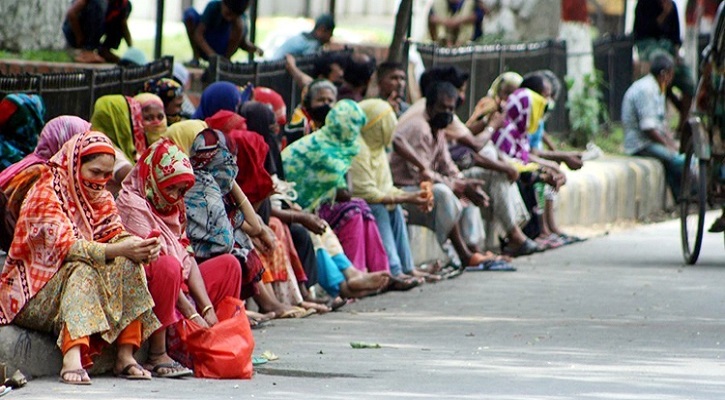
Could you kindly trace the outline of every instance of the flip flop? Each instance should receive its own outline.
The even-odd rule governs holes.
[[[334,299],[328,304],[332,311],[335,311],[346,305],[349,301],[340,297],[337,297]]]
[[[176,361],[171,362],[156,364],[151,370],[152,376],[162,378],[179,378],[193,375],[193,371],[185,367]],[[175,371],[165,373],[161,373],[158,371],[162,369],[170,369]]]
[[[466,268],[466,271],[516,271],[516,268],[511,265],[511,264],[504,260],[497,259],[495,260],[491,260],[480,264],[476,266],[471,266]]]
[[[253,356],[252,358],[252,362],[253,366],[256,366],[265,364],[269,361],[266,358],[257,356]]]
[[[80,375],[82,380],[84,377],[88,377],[90,379],[86,370],[82,368],[81,369],[71,370],[65,371],[60,373],[59,381],[62,383],[72,385],[79,385],[84,386],[93,384],[90,380],[84,381],[83,380],[79,381],[71,381],[66,378],[66,374],[73,374]],[[5,388],[8,389],[10,388]],[[7,393],[2,393],[5,394]]]
[[[404,279],[392,277],[390,279],[390,283],[388,287],[389,290],[403,291],[407,291],[413,289],[421,284],[419,280],[415,278],[410,278]]]
[[[2,397],[9,393],[12,389],[11,387],[7,387],[7,386],[1,391],[0,392],[0,397]],[[88,383],[90,384],[90,380]]]
[[[131,363],[126,365],[120,373],[116,374],[117,377],[123,378],[129,380],[152,380],[151,376],[141,375],[134,375],[130,374],[130,370],[135,367],[141,370],[145,370],[140,364],[136,363]]]

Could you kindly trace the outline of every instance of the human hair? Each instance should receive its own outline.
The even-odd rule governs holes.
[[[524,75],[524,79],[534,75],[538,75],[549,82],[551,86],[551,98],[556,100],[561,92],[562,88],[562,84],[560,80],[554,72],[545,68],[544,70],[538,70]]]
[[[317,30],[318,28],[322,28],[328,31],[332,32],[335,28],[335,24],[334,17],[329,14],[322,14],[316,19],[315,24],[313,30]]]
[[[249,5],[250,0],[223,0],[223,2],[229,9],[233,13],[237,15],[242,15],[245,11]]]
[[[344,80],[351,85],[355,87],[363,86],[367,84],[375,71],[376,67],[376,59],[371,55],[364,53],[353,53],[344,69]]]
[[[433,82],[440,81],[450,82],[456,89],[461,89],[465,83],[469,80],[470,74],[466,72],[454,65],[443,65],[439,66],[435,66],[427,70],[422,74],[419,82],[421,91],[423,93],[427,93],[427,89]]]
[[[109,155],[111,154],[103,153],[91,153],[93,154],[89,154],[81,156],[80,161],[81,165],[92,161],[103,155]]]
[[[664,52],[660,51],[652,54],[650,61],[651,62],[650,69],[651,74],[656,77],[660,75],[663,71],[673,70],[675,66],[674,58],[668,54]]]
[[[313,65],[312,76],[317,77],[322,76],[327,77],[332,72],[331,65],[333,64],[337,64],[344,70],[349,60],[349,54],[340,52],[322,52],[318,58],[314,60]]]
[[[545,88],[545,84],[548,80],[542,74],[538,73],[533,73],[524,77],[524,79],[521,84],[519,88],[527,88],[539,94],[543,93]]]
[[[331,90],[336,99],[338,92],[336,86],[328,80],[324,79],[317,79],[310,83],[307,89],[307,92],[304,97],[302,103],[303,107],[309,107],[312,101],[317,94],[322,90],[327,89]]]
[[[400,70],[405,72],[405,68],[402,63],[396,62],[384,62],[377,66],[377,79],[379,80],[388,74],[394,71]]]
[[[458,89],[454,85],[449,82],[445,81],[435,81],[430,85],[425,92],[426,100],[426,107],[431,108],[437,103],[439,99],[443,98],[458,99]]]

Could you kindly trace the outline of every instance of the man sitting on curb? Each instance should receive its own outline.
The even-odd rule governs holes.
[[[80,51],[74,58],[75,62],[89,63],[101,63],[105,62],[118,63],[121,59],[110,50],[118,48],[123,37],[129,47],[132,47],[132,41],[127,22],[132,8],[130,0],[74,0],[67,12],[62,29],[69,46]],[[105,34],[105,39],[101,44],[101,39]]]
[[[622,105],[622,119],[625,135],[624,148],[626,153],[631,155],[656,158],[663,163],[666,180],[674,198],[678,200],[680,193],[680,186],[684,163],[684,156],[678,152],[679,147],[671,137],[671,133],[667,130],[665,118],[666,105],[665,96],[675,74],[675,62],[669,54],[662,52],[653,55],[649,74],[634,82],[625,93]]]

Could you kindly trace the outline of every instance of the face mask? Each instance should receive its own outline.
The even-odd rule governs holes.
[[[167,121],[167,125],[170,125],[174,123],[179,122],[182,120],[182,117],[180,113],[179,114],[167,115],[166,117]]]
[[[327,115],[331,109],[331,105],[326,104],[319,106],[310,108],[307,110],[309,114],[314,121],[320,122],[324,122]]]
[[[167,131],[167,125],[163,121],[150,124],[145,126],[145,131],[148,143],[151,144],[155,142],[160,139],[162,135]]]
[[[452,123],[453,119],[453,113],[441,112],[436,114],[431,118],[429,123],[432,128],[437,130],[442,129]]]
[[[110,179],[110,177],[106,179],[91,180],[93,179],[83,179],[81,180],[85,194],[87,195],[88,199],[92,201],[99,198],[103,193],[105,189],[107,183]]]

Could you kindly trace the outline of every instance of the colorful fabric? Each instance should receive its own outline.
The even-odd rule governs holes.
[[[522,88],[513,92],[509,97],[506,104],[504,126],[498,129],[492,136],[492,141],[500,151],[509,156],[521,161],[525,164],[529,162],[530,145],[528,135],[535,133],[544,114],[547,102],[545,98],[537,93],[527,88]]]
[[[0,278],[0,324],[9,323],[28,301],[45,286],[66,260],[71,247],[79,241],[108,242],[124,232],[112,195],[104,189],[105,182],[95,182],[84,180],[81,175],[81,156],[100,153],[113,155],[114,151],[110,141],[102,133],[89,131],[73,137],[49,162],[49,168],[43,172],[38,181],[28,193],[17,222],[14,238]]]
[[[178,146],[182,151],[188,155],[190,154],[192,145],[198,133],[209,127],[204,121],[198,120],[187,120],[171,125],[163,136],[168,138]]]
[[[237,154],[236,160],[239,173],[236,176],[236,181],[251,203],[255,204],[267,198],[274,190],[273,183],[271,177],[265,168],[265,162],[269,149],[263,138],[259,135],[246,129],[244,118],[235,113],[227,111],[220,111],[205,122],[212,128],[219,127],[229,141],[229,147],[234,148]]]
[[[297,183],[298,197],[297,202],[304,208],[309,210],[314,209],[324,202],[334,200],[337,188],[348,188],[345,176],[351,166],[353,157],[359,152],[360,144],[358,140],[361,129],[367,121],[364,111],[354,102],[349,100],[344,100],[337,103],[328,114],[324,127],[314,133],[303,138],[285,148],[282,153],[285,174],[288,181]]]
[[[193,186],[195,179],[189,158],[174,143],[167,139],[162,139],[151,146],[144,154],[125,180],[117,200],[119,214],[129,232],[140,237],[145,237],[154,229],[161,231],[162,255],[170,255],[181,262],[184,279],[188,279],[189,272],[195,263],[191,246],[186,234],[186,209],[182,195]],[[180,197],[175,198],[167,190],[170,186],[180,184],[185,187]]]
[[[242,103],[242,96],[239,87],[229,82],[220,81],[211,84],[203,91],[200,99],[200,103],[196,111],[193,115],[193,119],[204,119],[212,116],[217,112],[221,110],[226,110],[236,112]]]
[[[397,121],[394,110],[387,101],[379,99],[368,99],[358,104],[366,114],[368,121],[361,131],[361,142],[360,151],[354,158],[349,172],[352,183],[352,195],[373,203],[379,203],[384,197],[404,193],[394,186],[388,158],[387,150],[391,145]]]
[[[101,97],[96,101],[91,119],[92,128],[105,134],[109,137],[114,145],[123,152],[129,162],[135,164],[140,156],[148,147],[143,125],[141,105],[133,98],[121,95],[107,95]]]
[[[163,102],[157,95],[150,93],[140,93],[133,98],[140,104],[142,112],[142,121],[146,139],[146,143],[150,145],[160,139],[166,131],[168,127],[167,120],[165,113],[165,107]],[[154,105],[160,108],[163,118],[159,119],[154,116],[145,116],[146,108]]]
[[[518,88],[521,84],[524,78],[516,72],[508,71],[498,76],[492,83],[485,97],[481,98],[477,103],[472,114],[466,123],[468,125],[487,116],[493,112],[498,110],[501,102],[500,93],[502,88]]]
[[[0,188],[4,188],[13,177],[30,166],[45,162],[60,150],[61,146],[70,139],[73,135],[84,132],[90,129],[90,123],[76,116],[60,116],[53,119],[47,123],[40,133],[35,150],[20,161],[14,164],[0,173]]]
[[[61,332],[57,340],[58,347],[62,347],[65,332],[70,340],[74,340],[83,337],[89,337],[90,347],[88,356],[99,353],[106,345],[122,338],[125,328],[140,324],[141,331],[137,338],[141,343],[161,326],[152,311],[153,301],[147,288],[143,268],[125,257],[119,257],[111,261],[106,261],[104,245],[79,239],[71,248],[62,267],[56,272],[45,286],[34,296],[14,319],[12,323],[25,328],[53,334]],[[84,357],[84,367],[93,362],[90,358]]]
[[[173,79],[167,78],[163,78],[159,79],[153,79],[144,83],[144,92],[146,92],[154,94],[160,98],[165,106],[167,105],[177,98],[182,97],[184,93],[182,85]]]
[[[285,101],[279,93],[267,87],[255,87],[253,99],[257,102],[268,105],[274,113],[277,123],[281,126],[286,124],[287,120],[287,109]]]
[[[269,222],[270,227],[274,233],[278,241],[278,247],[277,245],[271,254],[260,254],[260,258],[265,266],[265,270],[262,279],[264,283],[270,283],[277,299],[285,304],[297,305],[303,301],[299,287],[299,282],[306,282],[307,278],[300,260],[295,249],[288,226],[281,222],[278,218],[272,217]]]
[[[269,149],[264,163],[266,171],[272,175],[276,174],[279,179],[284,180],[285,178],[282,161],[280,146],[277,137],[279,129],[275,116],[268,106],[256,101],[244,103],[240,112],[247,120],[248,129],[262,136]]]
[[[19,93],[8,95],[0,101],[0,171],[19,161],[28,154],[32,153],[37,144],[38,136],[44,125],[45,106],[41,96]]]
[[[320,129],[311,117],[300,104],[294,111],[288,123],[284,127],[284,141],[282,144],[282,148],[284,148],[288,145],[313,132]]]

